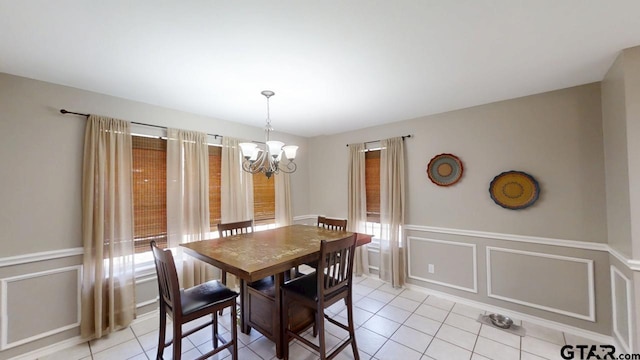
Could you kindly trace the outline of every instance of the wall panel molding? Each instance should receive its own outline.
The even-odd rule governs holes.
[[[81,320],[81,295],[82,269],[81,265],[71,266],[24,274],[0,279],[0,287],[1,291],[0,304],[0,313],[1,317],[0,324],[0,350],[8,349],[13,347],[31,342],[54,334],[78,327]],[[74,322],[20,339],[9,342],[9,315],[20,316],[9,311],[8,306],[10,283],[63,273],[64,272],[76,272],[76,286],[77,292],[75,296],[76,302],[76,318]]]
[[[472,244],[460,242],[444,240],[438,240],[409,236],[407,239],[407,245],[409,256],[407,256],[408,276],[409,278],[448,287],[474,293],[478,293],[478,281],[477,258],[477,248],[476,244]],[[472,257],[470,260],[472,264],[473,275],[473,287],[466,287],[450,283],[439,281],[418,276],[412,273],[412,264],[410,250],[412,241],[421,241],[441,244],[445,244],[449,246],[468,247],[472,249]]]
[[[581,258],[562,256],[536,252],[517,250],[505,248],[491,247],[486,247],[487,294],[488,297],[543,310],[568,316],[583,320],[595,322],[595,287],[594,264],[593,260]],[[513,298],[503,295],[493,294],[492,283],[491,251],[498,252],[509,253],[536,257],[552,259],[562,261],[581,263],[586,265],[586,275],[588,291],[588,303],[589,305],[588,314],[581,314],[540,304],[529,302],[525,300]]]
[[[620,343],[627,353],[633,353],[633,316],[632,318],[633,310],[632,308],[633,304],[633,297],[631,280],[625,276],[622,272],[613,265],[610,266],[611,284],[612,310],[613,328],[614,337]],[[615,297],[616,299],[616,293],[615,278],[617,277],[621,278],[625,283],[626,305],[627,305],[625,310],[627,315],[627,339],[630,341],[624,341],[625,337],[620,332],[618,328],[617,315],[620,310],[617,307]]]

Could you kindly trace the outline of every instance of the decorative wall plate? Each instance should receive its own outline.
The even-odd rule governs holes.
[[[459,158],[451,154],[444,153],[435,156],[430,161],[427,167],[427,174],[430,180],[435,184],[441,186],[451,186],[460,180],[463,172],[463,165]]]
[[[511,170],[498,175],[490,182],[489,192],[491,197],[495,203],[505,208],[513,210],[523,209],[532,205],[538,199],[540,190],[538,182],[529,174],[519,171]]]

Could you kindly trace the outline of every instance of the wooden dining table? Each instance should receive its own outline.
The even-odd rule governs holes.
[[[319,261],[321,240],[331,241],[343,238],[352,234],[351,232],[328,230],[320,227],[307,225],[292,225],[221,238],[180,244],[187,254],[234,275],[240,279],[240,289],[243,307],[240,313],[241,332],[248,333],[253,327],[276,343],[276,355],[281,359],[284,344],[282,340],[280,318],[281,310],[280,287],[285,281],[286,274],[299,265]],[[372,235],[356,233],[356,242],[358,246],[371,242]],[[300,321],[312,321],[313,317],[309,314],[305,317],[300,315]]]

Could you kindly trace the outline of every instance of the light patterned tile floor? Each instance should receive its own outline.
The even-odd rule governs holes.
[[[361,359],[366,360],[423,360],[434,359],[453,360],[457,359],[474,360],[486,360],[561,359],[560,348],[565,344],[571,344],[581,337],[525,321],[521,322],[528,334],[523,338],[477,322],[478,315],[486,313],[482,310],[410,289],[395,289],[381,281],[370,277],[355,278],[354,292],[359,295],[354,303],[355,322],[357,327],[356,338]],[[158,319],[154,317],[135,322],[131,327],[99,340],[95,340],[42,358],[44,360],[80,360],[137,360],[154,359],[157,345]],[[244,360],[275,360],[275,345],[254,330],[248,335],[239,333],[239,359]],[[182,340],[183,359],[194,359],[212,348],[210,328],[206,328]],[[317,360],[317,356],[299,343],[294,341],[290,345],[290,358],[294,360]],[[339,340],[346,337],[345,331],[328,323],[327,328],[327,346],[336,346]],[[341,320],[345,321],[346,311],[344,305],[336,304],[326,311]],[[229,318],[226,312],[220,320],[222,336],[229,337]],[[347,347],[336,359],[353,359],[351,348]],[[224,352],[213,359],[230,359],[229,352]],[[170,358],[171,348],[165,350],[165,360]],[[308,333],[306,338],[313,339]],[[167,336],[171,335],[170,328]]]

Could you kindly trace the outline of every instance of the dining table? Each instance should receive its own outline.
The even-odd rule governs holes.
[[[320,255],[320,241],[325,240],[330,241],[344,238],[354,233],[346,231],[335,231],[316,226],[296,224],[265,230],[239,234],[221,238],[184,243],[180,245],[187,254],[236,276],[240,281],[240,293],[242,308],[240,312],[239,324],[243,333],[248,333],[253,327],[275,343],[277,357],[282,359],[282,348],[289,345],[283,343],[282,336],[281,312],[282,310],[280,288],[293,275],[291,270],[300,265],[318,262]],[[291,319],[297,322],[294,326],[301,329],[312,325],[314,317],[309,313],[301,313]],[[373,236],[356,232],[356,246],[370,243]]]

